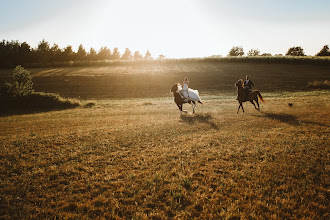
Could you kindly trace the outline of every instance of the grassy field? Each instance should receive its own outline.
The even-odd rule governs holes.
[[[162,62],[138,63],[130,65],[124,63],[120,65],[93,67],[73,67],[43,68],[27,69],[32,72],[35,91],[57,93],[65,97],[69,97],[87,99],[98,99],[147,98],[168,97],[171,85],[176,82],[182,82],[185,76],[189,77],[192,88],[200,90],[201,95],[215,95],[219,96],[228,95],[235,95],[236,91],[234,84],[239,78],[245,78],[245,75],[249,74],[255,85],[255,89],[265,92],[298,91],[305,90],[309,82],[329,80],[330,72],[330,65],[284,64],[265,64],[243,63],[193,62]],[[0,70],[0,82],[6,80],[10,82],[9,75],[12,70]]]
[[[88,218],[123,219],[274,219],[330,219],[330,198],[330,140],[330,91],[303,91],[309,81],[329,79],[329,67],[325,66],[254,64],[227,65],[210,64],[192,66],[186,65],[172,66],[124,67],[115,70],[108,67],[88,68],[32,69],[35,86],[44,92],[55,92],[68,97],[85,97],[81,104],[94,100],[95,106],[56,111],[0,117],[0,181],[0,218],[11,219],[74,219]],[[191,79],[192,87],[200,90],[204,105],[197,105],[196,114],[187,113],[181,116],[169,91],[172,83],[182,80],[186,75]],[[261,112],[256,111],[251,104],[244,104],[246,113],[235,114],[238,106],[233,85],[238,78],[243,78],[245,74],[250,74],[267,102],[261,104]],[[185,104],[184,108],[191,112],[191,107]],[[287,103],[293,103],[291,108]]]

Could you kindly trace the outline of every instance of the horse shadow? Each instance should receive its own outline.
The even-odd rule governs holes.
[[[296,116],[283,113],[277,113],[279,114],[273,113],[264,113],[261,115],[254,115],[257,117],[261,117],[268,118],[274,120],[275,120],[288,124],[297,126],[305,124],[315,125],[329,127],[328,125],[316,122],[309,121],[305,120],[298,120],[300,119]]]
[[[184,114],[180,116],[180,117],[183,123],[186,123],[192,125],[198,123],[203,123],[207,124],[211,126],[211,128],[218,130],[220,128],[213,122],[209,120],[213,119],[213,118],[210,114],[206,114],[204,115],[200,114],[188,115]]]

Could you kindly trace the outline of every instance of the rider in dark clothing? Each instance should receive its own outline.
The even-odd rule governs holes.
[[[250,80],[250,76],[248,75],[247,74],[246,79],[244,82],[244,89],[246,93],[246,100],[248,97],[248,95],[251,91],[252,93],[252,88],[254,85],[252,81]]]

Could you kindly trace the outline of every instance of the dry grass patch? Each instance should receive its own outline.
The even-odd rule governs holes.
[[[204,97],[205,105],[198,105],[196,115],[186,114],[180,117],[179,111],[171,99],[142,99],[103,101],[95,101],[95,106],[55,112],[40,113],[33,115],[10,116],[0,118],[1,161],[0,218],[66,218],[151,219],[183,218],[188,219],[221,219],[250,218],[273,219],[304,218],[325,219],[329,218],[329,171],[330,167],[329,134],[329,93],[309,93],[309,96],[275,97],[267,98],[267,103],[261,106],[262,112],[257,112],[251,104],[245,104],[246,114],[236,114],[237,103],[231,99],[211,97]],[[286,103],[293,103],[292,108]]]

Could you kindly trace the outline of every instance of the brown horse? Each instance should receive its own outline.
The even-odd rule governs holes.
[[[259,91],[255,90],[253,92],[249,92],[249,93],[246,97],[246,91],[243,87],[243,80],[241,79],[237,81],[235,85],[237,87],[238,97],[238,101],[240,105],[239,105],[237,113],[238,113],[241,106],[244,114],[244,109],[242,103],[248,101],[250,101],[259,112],[260,110],[258,99],[258,96],[263,103],[264,101]],[[258,107],[258,109],[256,106],[254,102],[255,101]]]

